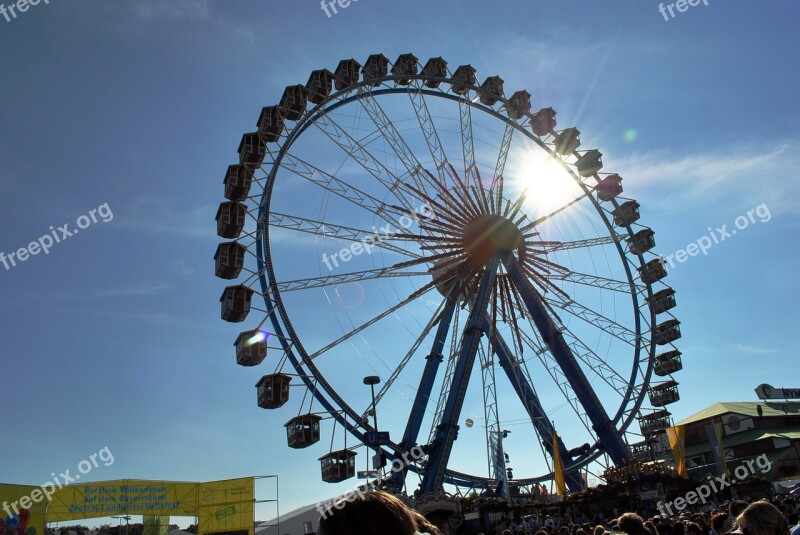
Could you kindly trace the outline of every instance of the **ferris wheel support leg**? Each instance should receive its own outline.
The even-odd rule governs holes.
[[[547,452],[552,456],[553,437],[555,430],[551,422],[547,417],[544,409],[537,395],[525,376],[520,372],[517,359],[500,334],[495,331],[495,342],[493,346],[500,365],[504,370],[520,400],[528,413],[533,424]],[[582,482],[576,470],[566,474],[566,482],[570,490],[577,491],[582,489]],[[572,464],[573,459],[568,453],[563,441],[559,441],[561,458],[566,466]],[[485,334],[489,332],[489,324],[487,320],[483,327]]]
[[[431,352],[426,358],[426,364],[420,382],[409,419],[400,446],[408,451],[416,444],[419,432],[424,418],[427,405],[431,395],[439,366],[443,360],[443,349],[446,342],[452,319],[457,305],[456,292],[446,306],[440,319]],[[406,466],[393,474],[394,485],[397,492],[401,491],[409,468]]]
[[[541,299],[523,273],[517,261],[511,253],[501,250],[500,254],[505,267],[543,339],[567,379],[590,420],[603,448],[617,466],[632,459],[631,454],[621,435],[611,423],[610,419],[571,351],[562,334],[549,316]]]
[[[480,340],[483,334],[481,327],[486,318],[486,310],[495,282],[497,269],[500,262],[499,256],[494,256],[486,265],[469,318],[464,330],[463,340],[453,376],[452,384],[442,416],[441,422],[437,428],[436,437],[430,448],[422,482],[422,495],[441,491],[445,472],[454,441],[457,437],[459,419],[471,373],[473,368]]]

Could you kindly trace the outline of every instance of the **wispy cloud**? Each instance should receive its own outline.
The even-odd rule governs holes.
[[[161,293],[172,286],[168,284],[156,284],[158,285],[140,286],[127,286],[95,291],[88,295],[88,299],[106,299],[130,297],[141,297],[157,295]]]
[[[766,348],[762,348],[750,345],[743,344],[739,343],[734,346],[736,350],[747,353],[754,354],[770,354],[779,353],[779,351],[777,350]]]
[[[146,20],[173,20],[200,21],[209,20],[211,13],[211,0],[149,0],[137,2],[131,6],[135,14],[140,18]]]
[[[787,140],[767,152],[762,146],[750,145],[729,146],[690,154],[679,154],[663,151],[644,152],[621,158],[607,157],[606,163],[612,162],[614,169],[623,170],[626,176],[636,177],[636,189],[650,196],[650,202],[663,203],[685,202],[693,204],[737,198],[752,202],[766,202],[772,210],[794,213],[800,212],[800,206],[794,201],[800,194],[800,181],[788,178],[794,176],[800,164],[800,140]]]

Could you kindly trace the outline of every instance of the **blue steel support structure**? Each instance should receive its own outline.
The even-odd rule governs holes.
[[[499,333],[495,331],[493,347],[500,365],[505,372],[520,400],[528,413],[535,428],[546,450],[552,457],[553,451],[553,435],[555,431],[553,425],[547,417],[538,397],[526,378],[519,370],[518,360]],[[577,491],[582,489],[582,482],[579,474],[575,471],[565,475],[566,483],[570,490]],[[562,441],[558,441],[562,461],[565,467],[574,460],[568,453]],[[489,323],[485,322],[483,328],[484,332],[489,333]]]
[[[405,451],[409,451],[416,443],[440,364],[443,360],[443,350],[457,304],[458,283],[456,284],[442,313],[432,347],[431,352],[426,358],[426,362],[408,422],[400,445]],[[406,465],[402,470],[395,471],[393,475],[393,484],[397,492],[402,491],[408,469]]]
[[[452,384],[441,419],[436,431],[436,437],[431,445],[422,483],[422,493],[427,494],[441,490],[445,471],[458,430],[458,421],[476,356],[479,342],[483,334],[481,327],[486,317],[486,310],[493,288],[500,259],[495,255],[486,265],[474,303],[465,329],[461,347],[453,377]]]
[[[572,353],[568,345],[548,314],[539,296],[525,276],[513,254],[502,250],[497,252],[501,258],[506,271],[512,280],[545,343],[567,379],[590,420],[604,450],[617,466],[632,459],[630,451],[620,434],[614,426]]]

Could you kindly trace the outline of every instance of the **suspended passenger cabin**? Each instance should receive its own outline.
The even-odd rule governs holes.
[[[282,115],[289,120],[296,121],[300,119],[305,112],[308,100],[308,89],[302,85],[299,84],[286,87],[279,104]]]
[[[639,231],[627,240],[630,252],[637,255],[643,254],[655,247],[654,232],[652,229],[646,228]]]
[[[351,88],[359,82],[361,64],[354,59],[340,61],[334,73],[335,89],[339,91]]]
[[[217,234],[221,237],[231,239],[238,238],[244,228],[247,211],[247,207],[243,204],[230,201],[221,203],[216,214],[217,228]]]
[[[671,288],[667,288],[657,292],[647,299],[646,300],[651,309],[655,314],[659,314],[668,311],[676,306],[675,290]]]
[[[504,81],[498,76],[491,76],[484,81],[480,88],[480,102],[485,105],[489,106],[493,106],[498,100],[504,96]]]
[[[575,152],[580,145],[580,131],[576,128],[572,127],[566,129],[555,135],[554,148],[557,153],[563,156],[568,156]]]
[[[540,137],[543,137],[553,133],[557,125],[556,117],[557,113],[553,108],[543,108],[534,114],[531,120],[531,128],[534,134]]]
[[[267,340],[268,334],[263,331],[257,330],[241,332],[234,343],[236,350],[237,364],[248,367],[257,366],[263,361],[267,354]]]
[[[241,165],[245,165],[255,167],[261,166],[266,152],[266,146],[265,141],[260,138],[258,132],[244,134],[241,140],[238,150]]]
[[[509,117],[514,120],[518,120],[530,113],[531,109],[531,94],[525,90],[521,90],[514,93],[509,99],[507,111]]]
[[[649,396],[650,402],[653,406],[661,407],[678,401],[680,398],[678,390],[678,383],[674,381],[669,381],[654,386],[650,388]]]
[[[219,278],[230,280],[237,278],[243,268],[247,248],[238,242],[223,242],[218,245],[217,250],[214,256],[215,264],[215,275]]]
[[[599,201],[609,201],[615,198],[622,193],[623,189],[622,184],[621,186],[622,178],[617,174],[610,174],[601,179],[595,189],[597,193]]]
[[[650,414],[644,415],[639,417],[640,430],[643,435],[650,435],[658,433],[665,430],[671,426],[671,413],[666,410],[659,410]]]
[[[447,78],[447,63],[442,57],[430,58],[423,68],[422,72],[424,76],[435,78]],[[440,86],[441,81],[437,80],[426,79],[424,83],[425,86],[431,88],[436,88]]]
[[[418,69],[419,61],[417,57],[410,53],[406,54],[403,54],[398,57],[392,68],[391,73],[394,75],[406,75],[413,76],[418,73]],[[400,85],[408,85],[412,82],[411,78],[402,78],[396,81]]]
[[[244,321],[249,313],[251,305],[252,296],[255,291],[244,285],[226,287],[220,299],[221,305],[221,316],[224,321],[235,323]]]
[[[289,390],[291,379],[289,375],[278,373],[279,374],[266,375],[262,377],[256,385],[258,396],[258,406],[265,409],[275,409],[284,405],[289,399]]]
[[[242,165],[229,165],[224,181],[224,195],[229,201],[240,202],[247,198],[252,184],[254,172],[253,169]]]
[[[656,258],[646,263],[643,268],[638,269],[640,276],[643,282],[650,284],[665,278],[667,274],[666,264],[664,260],[660,258]]]
[[[384,54],[374,54],[369,56],[362,70],[363,79],[366,83],[372,81],[371,86],[376,87],[380,85],[379,79],[387,76],[389,60]]]
[[[321,417],[314,414],[304,414],[291,419],[285,425],[287,432],[288,447],[299,449],[305,448],[319,441],[320,437],[320,425]]]
[[[476,69],[469,65],[462,65],[457,68],[452,77],[453,81],[451,89],[454,93],[462,96],[467,94],[471,88],[477,84]]]
[[[681,337],[680,327],[680,322],[676,319],[670,319],[656,326],[654,334],[654,338],[657,345],[665,345],[674,341]]]
[[[313,70],[306,85],[307,91],[307,97],[309,101],[315,104],[320,104],[330,96],[333,86],[334,73],[326,69]]]
[[[346,480],[355,476],[355,458],[357,454],[350,450],[346,449],[344,450],[332,452],[320,458],[322,478],[323,481],[329,483],[337,483]]]
[[[598,149],[593,149],[585,152],[575,163],[580,176],[586,178],[594,175],[603,168],[602,154]]]
[[[638,202],[634,200],[627,200],[612,211],[615,225],[619,227],[623,227],[628,226],[639,220],[640,216],[639,210],[640,206]]]
[[[257,123],[259,135],[267,142],[278,142],[285,125],[285,121],[280,108],[277,106],[269,106],[262,109]]]
[[[682,369],[682,362],[681,357],[682,353],[678,350],[672,350],[656,356],[654,362],[654,373],[659,376],[663,377],[679,371]]]

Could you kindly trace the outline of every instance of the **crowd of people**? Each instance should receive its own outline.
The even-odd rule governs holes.
[[[737,500],[730,503],[692,512],[684,512],[676,516],[660,516],[644,517],[632,512],[623,513],[615,518],[596,517],[591,521],[574,520],[568,515],[529,515],[521,518],[501,520],[479,535],[800,535],[800,496],[792,495],[770,499],[743,501]],[[318,535],[444,535],[441,531],[423,516],[407,506],[397,497],[382,491],[366,493],[357,499],[339,504],[334,513],[320,521]]]
[[[769,499],[744,501],[738,500],[722,505],[713,505],[704,510],[685,512],[675,516],[656,515],[649,517],[630,512],[606,519],[599,516],[588,522],[578,519],[574,522],[570,515],[545,515],[543,519],[536,515],[529,515],[517,521],[510,520],[495,524],[486,535],[699,535],[800,535],[800,496],[788,496]]]

